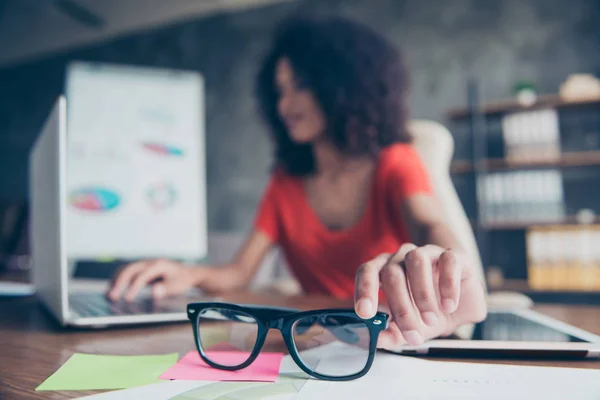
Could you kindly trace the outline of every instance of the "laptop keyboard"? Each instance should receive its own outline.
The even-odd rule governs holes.
[[[129,302],[122,300],[115,302],[110,301],[102,293],[76,293],[69,296],[70,308],[82,317],[120,316],[125,315],[153,314],[182,312],[182,308],[176,308],[158,304],[150,298],[145,298],[139,299],[133,302]]]

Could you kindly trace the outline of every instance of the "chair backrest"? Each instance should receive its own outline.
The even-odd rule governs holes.
[[[454,150],[454,140],[447,128],[437,122],[425,120],[414,120],[409,123],[409,130],[414,138],[414,145],[421,157],[429,173],[435,194],[442,207],[446,223],[453,232],[461,246],[473,259],[479,272],[484,286],[486,281],[480,256],[471,225],[458,196],[450,176],[450,165]]]

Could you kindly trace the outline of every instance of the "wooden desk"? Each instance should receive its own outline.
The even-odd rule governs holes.
[[[80,397],[94,392],[35,392],[34,389],[65,362],[74,352],[129,355],[144,354],[158,354],[177,352],[181,355],[194,348],[191,326],[187,323],[180,323],[164,325],[140,326],[133,328],[114,328],[103,330],[78,330],[61,328],[38,303],[35,297],[16,299],[0,299],[0,399],[60,399]],[[600,307],[550,306],[540,306],[535,309],[551,316],[600,335]],[[337,301],[321,297],[289,298],[258,296],[239,294],[226,299],[235,302],[259,302],[304,308],[338,307],[346,305]],[[600,361],[565,362],[546,362],[526,361],[518,364],[589,368],[600,369]]]

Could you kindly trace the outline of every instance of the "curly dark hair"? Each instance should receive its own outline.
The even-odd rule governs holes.
[[[257,77],[257,96],[261,113],[269,126],[275,143],[275,166],[294,176],[305,176],[316,172],[311,144],[298,144],[291,139],[277,109],[278,95],[275,83],[275,70],[278,61],[284,57],[290,61],[296,79],[311,91],[317,100],[326,118],[326,137],[338,150],[349,155],[362,155],[369,154],[375,157],[381,149],[394,143],[412,141],[406,127],[406,109],[407,75],[398,50],[381,35],[370,28],[354,21],[338,17],[321,18],[295,17],[284,22],[277,31],[271,49],[267,55]]]

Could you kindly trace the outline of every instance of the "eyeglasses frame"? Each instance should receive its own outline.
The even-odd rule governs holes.
[[[335,308],[304,311],[291,308],[257,305],[244,305],[222,302],[196,302],[187,304],[187,314],[192,326],[196,347],[202,360],[212,367],[223,370],[234,371],[246,368],[254,362],[262,350],[269,330],[275,329],[280,331],[291,357],[302,370],[309,375],[322,380],[337,381],[347,381],[357,379],[365,375],[371,368],[377,349],[377,342],[379,333],[388,327],[389,315],[383,312],[378,312],[370,319],[360,318],[353,309],[345,309]],[[357,318],[363,320],[370,333],[369,354],[365,367],[360,372],[346,376],[330,376],[321,374],[308,367],[302,360],[294,342],[292,329],[297,321],[305,318],[324,314],[332,314],[332,316],[341,316]],[[257,321],[258,330],[255,344],[248,359],[244,362],[236,366],[226,366],[215,363],[207,357],[201,345],[198,326],[198,319],[201,312],[208,309],[219,309],[235,311],[251,316]]]

